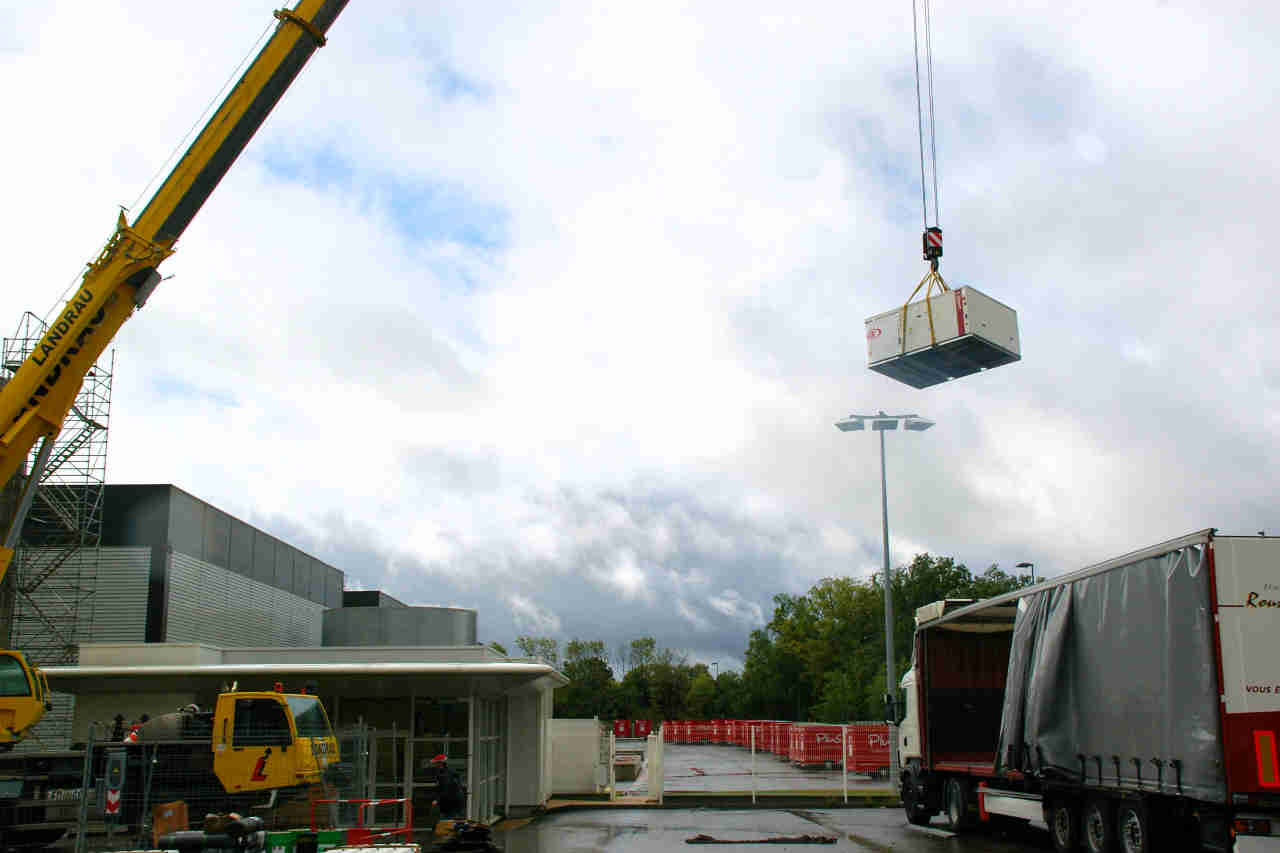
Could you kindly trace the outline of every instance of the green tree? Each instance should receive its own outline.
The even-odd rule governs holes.
[[[689,718],[694,719],[708,719],[715,718],[716,684],[709,674],[699,673],[693,678],[685,698],[685,709]]]
[[[911,660],[915,613],[918,607],[941,599],[969,598],[980,599],[1002,594],[1025,584],[1029,578],[1010,576],[994,565],[977,577],[953,558],[921,554],[892,573],[894,665],[886,680],[884,665],[884,579],[878,574],[859,581],[848,577],[823,578],[804,595],[779,594],[774,597],[774,612],[765,629],[751,632],[744,658],[745,664],[740,683],[734,686],[743,712],[735,716],[801,719],[808,717],[829,721],[882,718],[885,683],[896,685]]]
[[[598,659],[608,663],[604,642],[600,640],[586,641],[574,638],[566,645],[564,657],[566,664],[576,661],[590,659]]]
[[[692,678],[692,673],[685,658],[669,649],[664,649],[653,654],[647,666],[649,673],[649,704],[653,716],[658,719],[679,719],[688,716],[685,707],[685,701]]]
[[[570,680],[570,684],[555,691],[555,716],[567,718],[590,718],[613,719],[618,715],[617,700],[617,687],[607,661],[600,657],[580,657],[566,662],[563,669],[564,673]]]
[[[526,636],[516,637],[516,644],[526,657],[541,659],[554,667],[559,667],[559,654],[558,641],[553,638]]]

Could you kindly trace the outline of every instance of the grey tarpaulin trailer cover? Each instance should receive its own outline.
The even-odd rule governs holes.
[[[1080,754],[1085,756],[1085,773],[1121,787],[1176,789],[1178,772],[1169,762],[1179,761],[1182,792],[1200,799],[1224,802],[1226,793],[1205,547],[1192,544],[1163,555],[1151,557],[1097,575],[1046,589],[1018,600],[997,754],[998,768],[1025,771],[1055,768],[1073,775],[1081,772]],[[1152,758],[1165,763],[1163,774]]]
[[[955,830],[996,815],[1047,825],[1058,850],[1071,850],[1084,839],[1091,850],[1109,850],[1121,840],[1132,853],[1201,844],[1216,850],[1280,852],[1280,537],[1220,536],[1207,529],[988,600],[938,602],[919,608],[912,668],[902,680],[908,704],[898,743],[903,761],[903,800],[909,821],[923,823],[940,811]]]

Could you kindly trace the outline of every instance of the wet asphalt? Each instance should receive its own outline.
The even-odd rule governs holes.
[[[624,805],[590,807],[552,812],[518,828],[497,833],[496,841],[508,853],[645,853],[672,850],[715,852],[733,850],[804,851],[893,851],[897,853],[1008,853],[1052,850],[1047,834],[1030,828],[984,829],[958,837],[942,828],[937,818],[931,828],[910,827],[901,808],[857,808],[860,798],[870,795],[881,801],[892,792],[887,781],[858,774],[849,775],[850,808],[792,808],[796,794],[812,793],[837,797],[843,789],[840,768],[799,768],[769,753],[756,753],[754,779],[760,798],[756,808],[714,808],[717,793],[740,802],[753,788],[751,751],[727,745],[667,745],[665,752],[665,787],[668,808],[628,808]],[[618,784],[621,801],[646,799],[649,792],[648,768],[634,782]],[[807,843],[758,844],[761,840],[786,836],[813,836],[836,839],[833,844]],[[756,841],[752,844],[688,844],[688,839],[704,834],[723,841]],[[683,797],[697,799],[700,808],[670,807]]]
[[[980,832],[957,837],[939,827],[926,829],[908,826],[900,809],[866,808],[809,810],[799,809],[757,809],[751,810],[598,808],[551,813],[515,830],[496,832],[495,841],[508,853],[649,853],[674,850],[697,851],[759,850],[816,853],[823,851],[889,851],[896,853],[1008,853],[1052,850],[1046,833],[1025,829],[1010,833]],[[815,836],[836,839],[833,844],[807,843],[773,843],[763,846],[757,842],[781,836]],[[687,840],[703,834],[722,841],[756,841],[752,844],[688,844]]]
[[[729,745],[688,745],[668,744],[664,751],[665,791],[672,794],[691,793],[749,793],[753,787],[753,764],[750,750]],[[757,751],[754,761],[754,785],[757,791],[811,791],[838,792],[842,790],[841,772],[838,764],[829,769],[825,767],[798,767],[775,755]],[[850,773],[848,782],[851,792],[866,791],[889,791],[888,782],[883,779],[875,780],[866,775]],[[648,767],[644,767],[635,782],[618,783],[620,793],[647,793],[649,789]]]

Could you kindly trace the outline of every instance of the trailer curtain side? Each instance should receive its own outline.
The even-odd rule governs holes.
[[[1189,545],[1019,598],[1002,711],[997,756],[1000,770],[1018,770],[1079,780],[1082,772],[1087,783],[1181,794],[1209,801],[1226,801],[1207,558],[1203,545]]]

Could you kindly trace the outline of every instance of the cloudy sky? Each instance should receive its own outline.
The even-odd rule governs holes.
[[[699,660],[739,661],[749,632],[769,618],[773,593],[802,592],[824,575],[866,575],[880,564],[879,458],[872,435],[839,433],[832,423],[855,410],[915,411],[939,422],[931,432],[889,435],[890,522],[895,562],[922,551],[953,555],[975,568],[1028,560],[1050,575],[1210,525],[1231,532],[1280,531],[1276,502],[1280,305],[1270,258],[1278,188],[1276,6],[1144,0],[1099,4],[934,0],[933,13],[941,224],[947,234],[946,281],[974,286],[1017,309],[1024,361],[919,392],[867,370],[863,320],[902,303],[922,273],[910,4],[903,2],[490,3],[473,0],[352,0],[314,58],[164,265],[169,279],[117,339],[109,481],[173,483],[332,562],[357,586],[383,589],[409,603],[477,607],[482,641],[529,633],[619,641],[646,634]],[[0,5],[0,80],[5,96],[3,221],[10,245],[0,318],[47,312],[110,233],[119,205],[131,206],[271,20],[272,1],[222,0],[198,17],[157,0]]]

